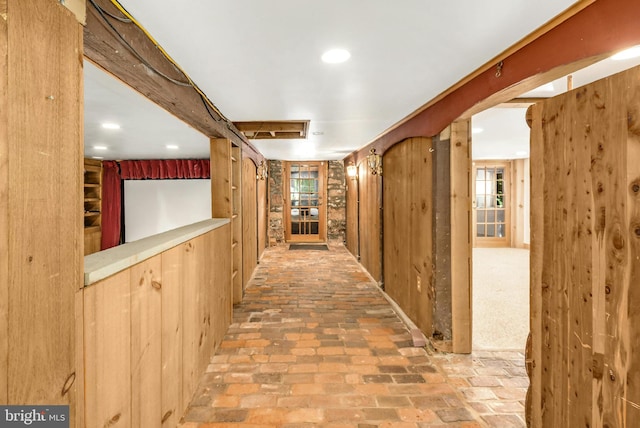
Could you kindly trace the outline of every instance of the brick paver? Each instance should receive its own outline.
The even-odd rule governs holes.
[[[267,249],[246,291],[243,303],[234,308],[234,322],[212,360],[184,417],[181,428],[245,427],[358,427],[449,427],[474,428],[505,423],[515,426],[522,420],[523,383],[518,365],[510,361],[501,366],[497,357],[478,369],[466,359],[458,366],[454,357],[433,354],[425,349],[413,347],[410,333],[367,275],[342,245],[332,245],[329,251],[288,251],[286,245]],[[512,381],[502,383],[498,376]],[[517,371],[510,377],[509,370]]]

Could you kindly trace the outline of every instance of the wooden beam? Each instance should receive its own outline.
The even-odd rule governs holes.
[[[497,108],[527,108],[531,105],[549,98],[535,97],[523,97],[521,98],[514,98],[507,101],[501,103],[495,106]]]
[[[498,56],[452,87],[381,134],[368,144],[346,158],[357,163],[366,156],[371,148],[376,148],[378,153],[382,153],[393,145],[407,138],[417,136],[434,136],[458,118],[466,118],[473,114],[515,97],[548,81],[554,80],[607,57],[616,51],[640,43],[640,28],[637,24],[638,1],[619,0],[597,1],[589,0],[580,2],[559,17]],[[496,76],[495,67],[500,60],[504,64],[500,76]]]
[[[256,132],[260,131],[293,132],[303,132],[307,129],[309,121],[249,121],[247,122],[234,122],[234,125],[242,132],[251,131]]]
[[[239,130],[216,109],[206,105],[202,96],[191,86],[173,83],[156,72],[152,68],[178,82],[186,82],[186,78],[161,52],[139,27],[131,23],[124,23],[106,16],[90,3],[87,10],[87,22],[84,28],[84,55],[97,65],[169,112],[210,138],[226,138],[231,140],[233,144],[240,147],[259,162],[263,155],[241,134]],[[117,16],[123,15],[108,0],[94,0],[97,7]],[[138,53],[132,53],[130,46]],[[123,39],[129,44],[124,44]]]

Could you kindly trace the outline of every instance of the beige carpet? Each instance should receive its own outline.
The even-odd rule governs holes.
[[[509,248],[474,248],[473,253],[473,350],[523,350],[529,330],[529,250]]]

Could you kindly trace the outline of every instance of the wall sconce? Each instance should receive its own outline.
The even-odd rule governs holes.
[[[257,169],[257,174],[256,179],[259,180],[265,180],[267,177],[267,167],[264,160],[262,160],[258,166]]]
[[[371,174],[376,175],[382,175],[382,156],[376,153],[376,149],[372,148],[369,155],[367,155],[367,161]]]
[[[352,163],[349,164],[346,169],[347,171],[347,175],[350,179],[354,180],[357,180],[358,176],[358,173],[357,166]]]

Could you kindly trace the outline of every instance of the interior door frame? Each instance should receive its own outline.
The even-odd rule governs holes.
[[[319,242],[327,242],[327,211],[326,207],[327,191],[327,185],[326,180],[327,174],[328,162],[322,161],[285,161],[283,167],[283,197],[284,213],[283,217],[285,236],[285,242],[308,242],[312,243]],[[290,192],[291,166],[296,164],[307,165],[318,165],[319,199],[319,203],[318,208],[319,212],[318,235],[293,235],[291,228],[291,197]]]
[[[472,193],[472,233],[473,247],[511,247],[511,240],[513,220],[511,217],[512,205],[514,202],[514,196],[512,190],[512,162],[509,160],[480,160],[472,162],[472,173],[471,177]],[[504,194],[507,200],[504,207],[505,225],[505,237],[488,237],[478,238],[477,233],[476,177],[478,168],[493,168],[497,168],[501,167],[504,168]]]

